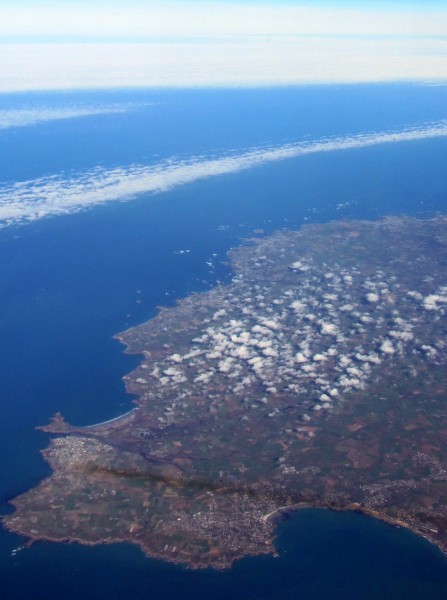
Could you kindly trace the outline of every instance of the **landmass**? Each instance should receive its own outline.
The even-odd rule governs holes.
[[[405,526],[447,551],[447,481],[446,458],[447,422],[446,317],[447,303],[447,218],[441,215],[429,220],[391,217],[378,221],[336,221],[255,239],[230,253],[234,277],[231,283],[183,299],[174,307],[160,310],[158,316],[117,336],[131,353],[143,356],[140,365],[124,379],[128,393],[136,395],[136,408],[120,418],[85,429],[69,425],[59,413],[45,429],[53,438],[44,455],[54,472],[39,485],[11,501],[16,511],[2,518],[5,528],[34,540],[75,541],[85,544],[128,542],[138,544],[147,555],[191,566],[225,568],[242,556],[273,553],[276,519],[283,512],[306,506],[358,510],[394,524]]]

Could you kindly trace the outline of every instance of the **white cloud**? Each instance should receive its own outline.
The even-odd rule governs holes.
[[[162,1],[148,0],[141,2],[110,1],[99,7],[97,2],[67,1],[22,3],[12,0],[3,0],[0,7],[0,39],[30,43],[5,43],[0,49],[0,89],[4,91],[22,90],[144,86],[254,85],[319,82],[447,79],[447,9],[438,7],[395,5],[391,7],[330,7],[275,2]],[[34,44],[35,39],[68,42],[75,37],[84,43]],[[102,43],[85,43],[89,40]]]
[[[366,300],[370,303],[374,303],[378,302],[380,298],[378,294],[377,293],[371,292],[366,295]]]
[[[323,323],[325,322],[321,323],[321,333],[325,335],[335,335],[338,333],[338,329],[336,325],[331,323]]]
[[[179,354],[178,355],[177,353],[170,356],[170,360],[171,360],[176,363],[180,363],[183,361],[183,357]]]
[[[423,303],[423,307],[427,310],[437,310],[440,305],[447,303],[447,295],[445,296],[438,294],[430,294],[424,298]]]
[[[0,44],[0,92],[37,90],[148,87],[250,86],[321,83],[404,81],[438,81],[447,79],[447,39],[334,37],[255,36],[250,38],[210,39],[189,42],[182,40],[146,43],[63,43],[8,43]]]
[[[115,106],[102,106],[96,107],[92,106],[76,107],[77,106],[55,108],[43,107],[8,109],[0,110],[0,130],[15,127],[31,126],[43,122],[91,116],[100,115],[122,113],[131,110],[132,106],[120,105]]]
[[[223,373],[227,373],[233,368],[234,364],[234,359],[230,358],[227,358],[221,361],[220,361],[218,365],[219,371]]]
[[[166,368],[163,372],[165,375],[174,377],[182,373],[176,369],[172,367]]]
[[[385,354],[394,354],[395,352],[395,350],[390,340],[385,339],[382,343],[380,347],[380,350]]]
[[[296,362],[299,363],[303,363],[307,362],[308,359],[305,357],[303,353],[299,352],[296,355]]]
[[[298,313],[299,313],[305,310],[306,309],[306,305],[301,301],[297,300],[291,303],[291,308]]]
[[[55,176],[0,186],[0,227],[10,224],[31,221],[49,216],[76,212],[92,206],[109,202],[128,200],[140,194],[162,192],[200,179],[232,173],[251,168],[267,163],[319,152],[327,152],[366,147],[386,143],[393,143],[447,136],[447,123],[441,122],[421,128],[416,128],[395,132],[370,133],[335,139],[324,139],[319,141],[286,145],[274,148],[254,149],[238,155],[209,159],[200,158],[176,162],[172,160],[149,166],[139,165],[109,169],[96,168],[72,177]],[[269,333],[268,327],[277,327],[277,323],[263,322],[264,327],[256,326],[252,328],[252,332]],[[305,315],[309,319],[315,319],[314,315]],[[244,325],[236,321],[232,326]]]
[[[238,346],[233,350],[232,355],[237,358],[245,360],[250,358],[252,355],[250,351],[246,346],[242,345]]]

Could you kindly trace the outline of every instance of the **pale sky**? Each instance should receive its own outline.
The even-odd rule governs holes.
[[[258,85],[303,83],[412,80],[447,80],[447,2],[349,2],[251,1],[153,0],[68,1],[64,0],[2,0],[0,7],[0,91],[40,89],[134,86]]]
[[[176,37],[254,35],[341,35],[447,35],[447,6],[432,4],[425,2],[414,3],[402,1],[398,3],[370,2],[252,2],[215,0],[215,1],[162,0],[120,1],[103,2],[96,0],[85,2],[14,0],[3,0],[0,9],[0,37],[48,36],[88,36],[98,39],[115,37],[132,41],[133,36],[167,36]]]

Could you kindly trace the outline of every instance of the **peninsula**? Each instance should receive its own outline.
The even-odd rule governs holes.
[[[175,307],[161,310],[158,316],[117,336],[132,354],[142,355],[140,365],[124,379],[128,392],[137,396],[135,409],[115,420],[85,428],[70,426],[59,413],[44,430],[51,434],[51,444],[43,454],[54,472],[37,486],[12,501],[16,511],[2,518],[5,527],[32,540],[73,541],[90,544],[126,541],[138,544],[147,555],[194,567],[228,568],[236,558],[274,552],[275,517],[285,511],[307,506],[357,510],[409,528],[447,550],[447,326],[447,219],[442,216],[427,220],[393,216],[379,221],[338,221],[275,234],[250,241],[230,254],[234,277],[231,283],[181,300]]]

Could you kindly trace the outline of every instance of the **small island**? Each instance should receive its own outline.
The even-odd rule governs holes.
[[[59,413],[44,430],[51,434],[51,444],[44,454],[54,473],[12,502],[15,512],[2,518],[3,526],[30,539],[89,544],[128,542],[138,544],[147,555],[197,568],[211,566],[224,569],[243,556],[273,553],[276,519],[285,512],[307,506],[359,511],[410,529],[447,551],[447,324],[447,217],[439,216],[428,221],[395,216],[378,221],[336,221],[254,239],[230,253],[234,277],[230,284],[182,299],[174,308],[161,309],[158,316],[117,336],[126,346],[127,352],[143,356],[138,367],[124,379],[128,392],[137,396],[135,409],[120,418],[92,427],[72,427]]]

